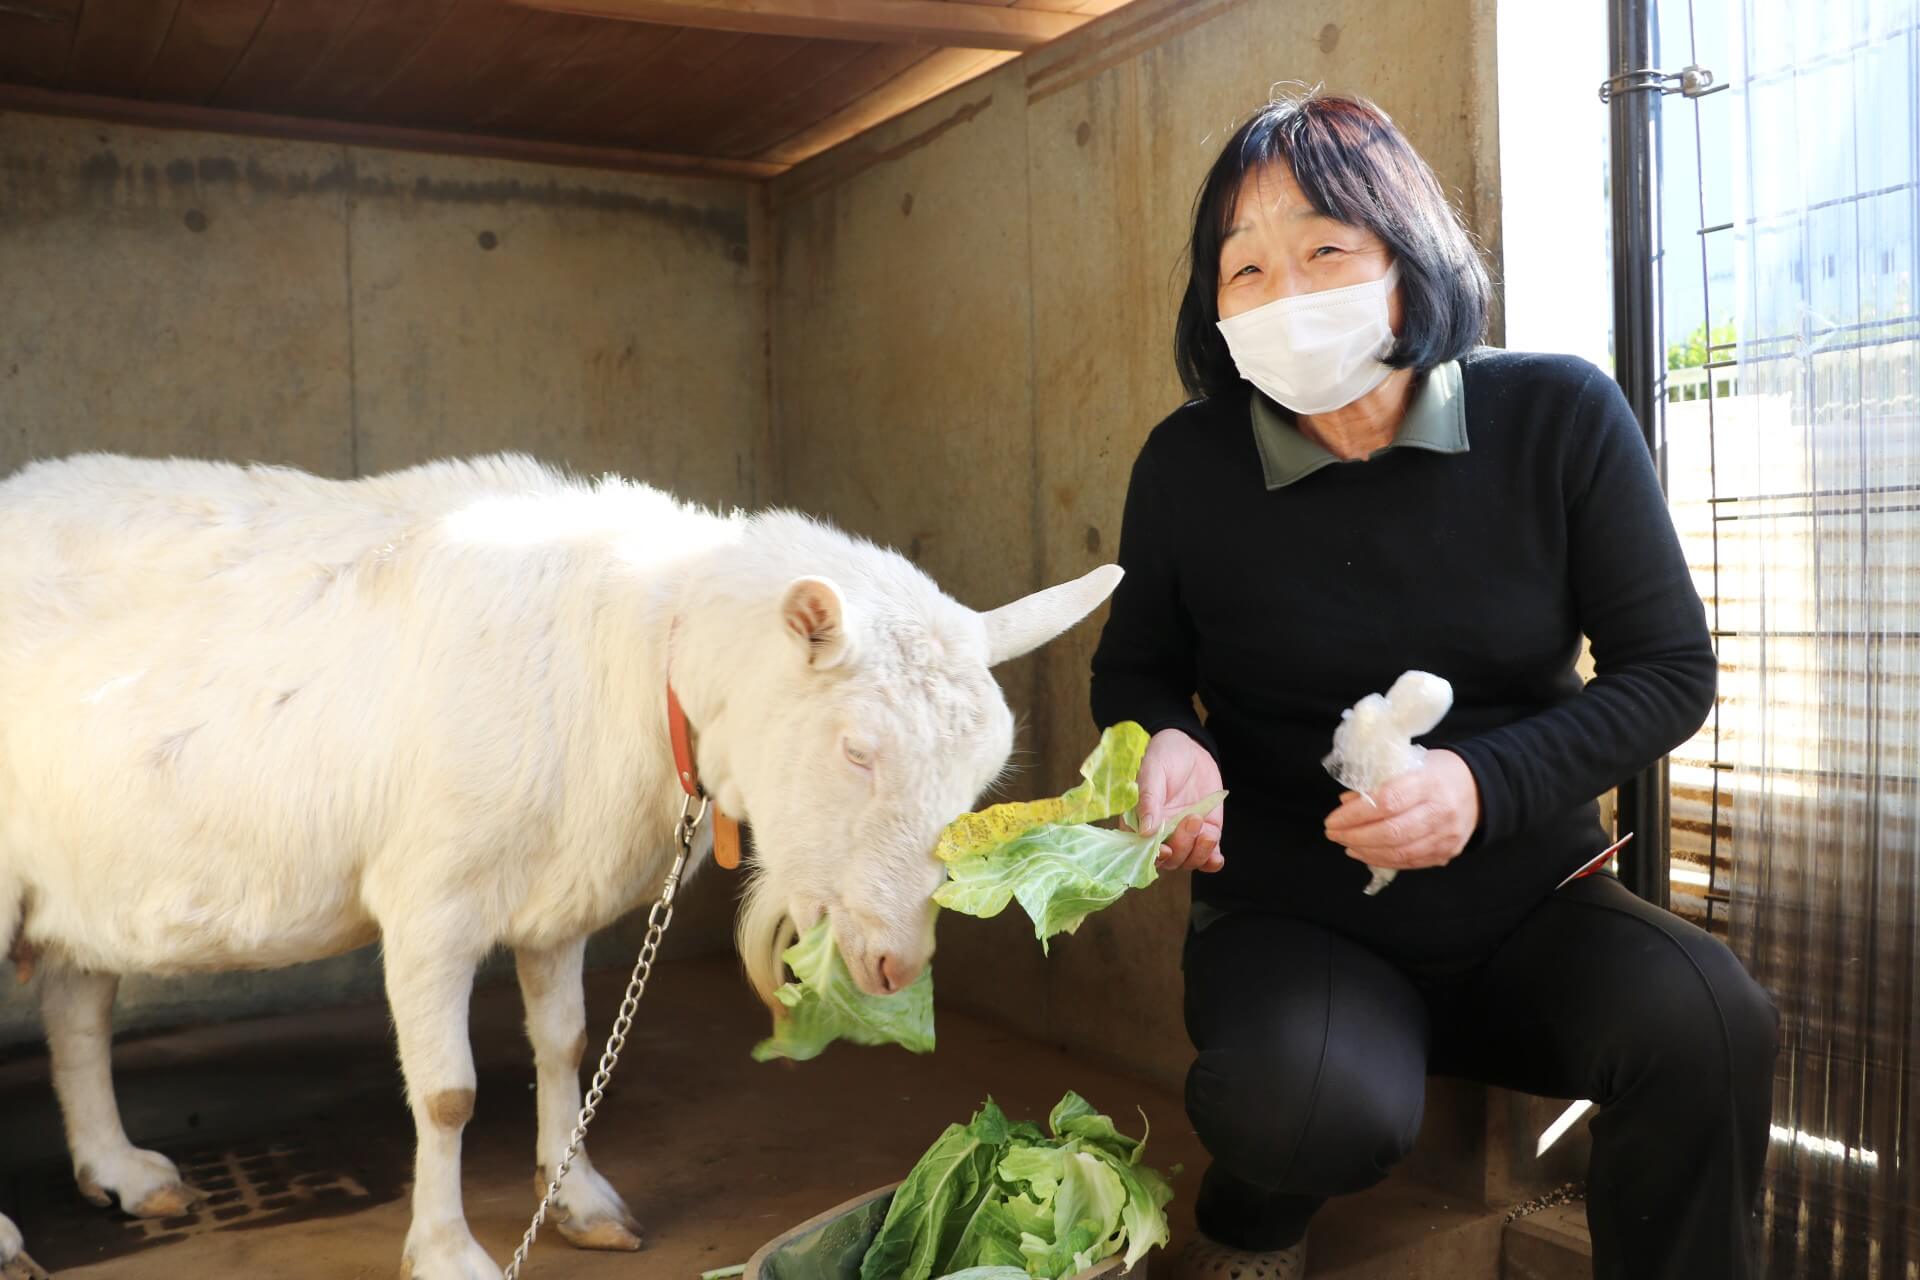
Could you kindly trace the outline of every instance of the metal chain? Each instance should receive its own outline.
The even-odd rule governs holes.
[[[705,795],[687,797],[675,829],[678,850],[658,898],[648,913],[647,928],[629,983],[564,1154],[555,1167],[542,1199],[502,1280],[516,1280],[564,1178],[579,1153],[630,1030],[637,1005],[643,995],[660,942],[673,917],[673,901],[696,834],[710,807]]]

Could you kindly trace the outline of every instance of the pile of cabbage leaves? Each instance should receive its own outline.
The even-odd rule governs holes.
[[[1142,1162],[1147,1137],[1129,1138],[1076,1093],[1068,1092],[1049,1116],[1050,1137],[1031,1123],[1010,1121],[990,1098],[966,1125],[952,1124],[924,1154],[894,1194],[885,1220],[862,1262],[861,1280],[1064,1280],[1118,1254],[1128,1267],[1169,1237],[1164,1207],[1172,1196],[1166,1179]]]

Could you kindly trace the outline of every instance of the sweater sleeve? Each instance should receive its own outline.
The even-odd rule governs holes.
[[[1503,840],[1554,814],[1590,800],[1650,764],[1695,733],[1712,707],[1718,668],[1700,597],[1695,589],[1649,451],[1626,398],[1610,377],[1595,369],[1579,395],[1564,472],[1568,506],[1567,551],[1572,603],[1581,629],[1591,642],[1596,674],[1579,693],[1550,709],[1467,740],[1445,744],[1464,758],[1478,784],[1481,806],[1480,842]]]
[[[1111,609],[1092,660],[1091,705],[1097,728],[1128,720],[1136,721],[1151,734],[1170,727],[1182,730],[1217,757],[1217,748],[1192,704],[1196,686],[1195,640],[1191,620],[1181,602],[1173,524],[1156,477],[1150,440],[1134,465],[1124,505],[1118,560],[1126,574],[1113,595]]]

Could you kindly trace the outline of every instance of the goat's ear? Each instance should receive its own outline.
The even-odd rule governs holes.
[[[845,662],[853,652],[852,624],[844,597],[837,585],[827,578],[809,576],[796,579],[787,588],[782,603],[782,615],[787,631],[802,647],[809,664],[816,668],[830,668]]]
[[[1108,597],[1124,575],[1119,566],[1110,564],[1099,567],[1076,580],[1057,585],[980,615],[987,634],[990,667],[1021,656],[1067,630]]]

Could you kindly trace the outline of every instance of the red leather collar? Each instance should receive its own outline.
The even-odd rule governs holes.
[[[699,785],[687,718],[670,680],[666,687],[669,728],[676,775],[683,790],[689,796],[703,795]]]
[[[683,707],[670,680],[665,684],[670,737],[676,775],[683,790],[691,798],[705,795],[698,778],[690,727]],[[714,833],[714,856],[717,863],[725,869],[737,869],[741,860],[741,840],[737,821],[723,813],[716,804],[712,809]]]

